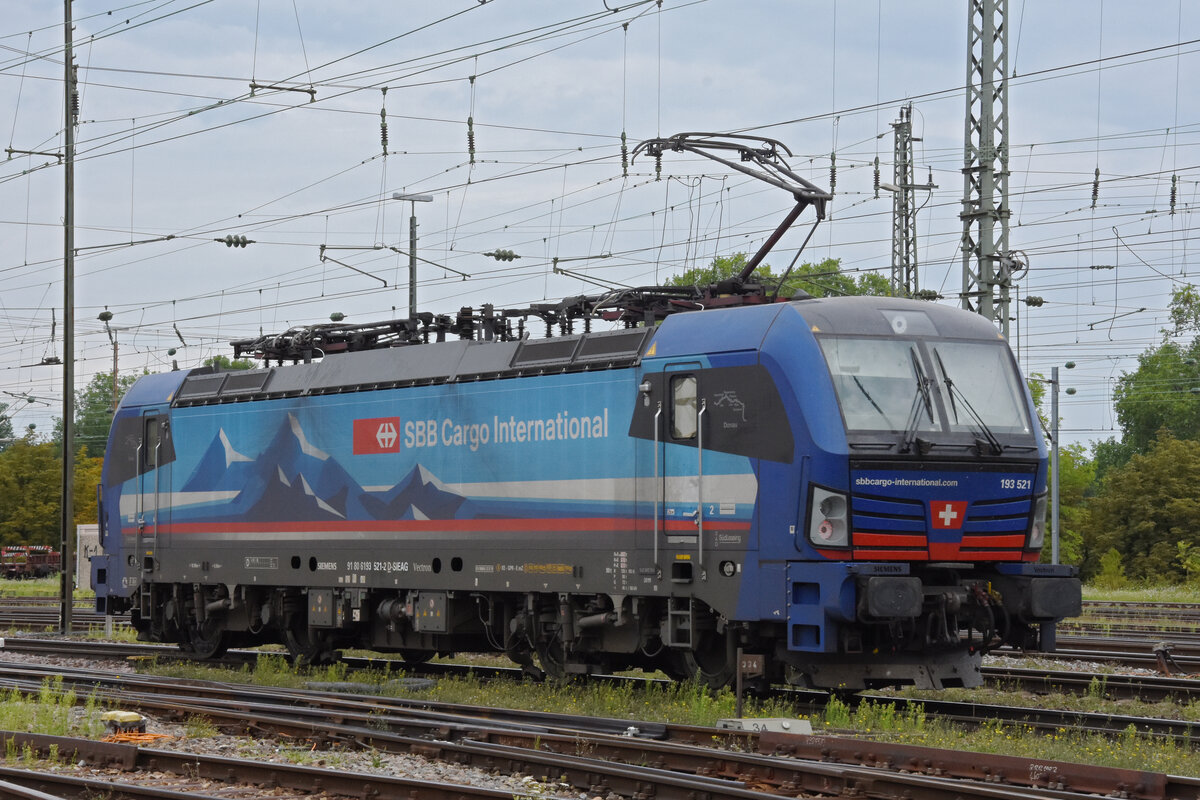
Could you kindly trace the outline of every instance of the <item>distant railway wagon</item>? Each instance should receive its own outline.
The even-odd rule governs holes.
[[[14,545],[0,548],[0,566],[6,579],[40,578],[59,572],[61,568],[61,554],[51,547],[42,545]]]
[[[721,686],[733,677],[739,652],[763,655],[769,679],[846,690],[901,682],[931,687],[978,684],[980,655],[996,647],[1053,648],[1055,622],[1080,612],[1080,585],[1071,568],[1038,563],[1045,535],[1047,460],[1032,403],[1007,344],[984,318],[945,305],[886,297],[780,298],[750,280],[762,250],[736,279],[702,289],[640,288],[515,312],[475,311],[358,326],[327,324],[235,344],[235,354],[252,353],[269,365],[248,371],[187,370],[141,377],[116,411],[104,463],[100,500],[101,554],[92,558],[98,610],[129,614],[142,639],[179,643],[204,658],[235,644],[282,642],[301,659],[324,661],[341,646],[396,652],[415,660],[453,651],[502,651],[533,674],[572,675],[640,666]],[[540,318],[561,335],[536,340],[524,328],[525,316]],[[797,183],[798,209],[828,197]],[[592,332],[593,321],[608,319],[622,327]]]

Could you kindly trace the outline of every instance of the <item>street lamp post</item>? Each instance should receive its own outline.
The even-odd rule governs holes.
[[[417,300],[416,296],[417,276],[416,268],[417,264],[416,246],[417,238],[417,223],[415,213],[415,202],[432,202],[434,198],[430,195],[398,193],[393,193],[392,198],[396,200],[409,200],[411,205],[410,224],[409,279],[409,317],[415,317],[417,310]]]
[[[1048,382],[1052,388],[1051,403],[1051,432],[1052,446],[1050,467],[1051,471],[1051,539],[1052,543],[1051,564],[1060,564],[1060,492],[1059,481],[1060,467],[1059,420],[1059,368],[1056,364],[1051,370],[1051,377]],[[1069,360],[1064,366],[1068,369],[1075,368],[1075,362]],[[1074,394],[1076,389],[1068,388],[1066,393]]]
[[[1059,481],[1060,468],[1059,419],[1059,366],[1052,366],[1050,379],[1039,377],[1031,377],[1027,380],[1048,384],[1051,388],[1051,414],[1050,437],[1051,441],[1050,478],[1051,509],[1050,514],[1051,538],[1051,563],[1057,565],[1060,561],[1060,504]],[[1064,364],[1066,369],[1074,369],[1075,362],[1069,361]],[[1069,387],[1064,391],[1069,395],[1075,395],[1076,389]]]
[[[1051,500],[1052,526],[1051,531],[1052,545],[1051,564],[1059,565],[1059,545],[1060,541],[1059,518],[1059,504],[1060,500],[1059,489],[1059,369],[1057,365],[1051,369],[1052,398],[1051,403],[1052,427],[1052,450],[1051,471],[1052,491]]]

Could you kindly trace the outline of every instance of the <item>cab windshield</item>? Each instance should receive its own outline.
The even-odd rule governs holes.
[[[994,433],[1029,434],[1031,429],[1023,392],[1013,369],[1007,347],[1001,343],[940,341],[929,343],[937,368],[937,383],[942,388],[949,428],[953,431],[971,431],[978,426],[973,418],[976,414]]]
[[[1021,384],[1004,343],[916,339],[824,336],[819,338],[848,431],[891,432],[908,436],[932,432],[965,432],[990,438],[992,434],[1030,434],[1032,430]]]

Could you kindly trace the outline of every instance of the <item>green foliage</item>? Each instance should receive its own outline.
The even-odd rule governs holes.
[[[1189,284],[1172,292],[1172,298],[1169,304],[1169,312],[1174,328],[1174,334],[1178,335],[1188,331],[1195,331],[1200,330],[1200,296],[1193,285]]]
[[[1178,562],[1179,542],[1192,546],[1200,542],[1200,441],[1176,439],[1164,433],[1144,455],[1135,455],[1123,466],[1110,469],[1103,479],[1100,492],[1091,502],[1085,523],[1086,529],[1085,546],[1092,555],[1117,551],[1129,577],[1135,580],[1180,581],[1184,576]],[[1103,566],[1103,558],[1100,564],[1085,564],[1085,574]]]
[[[51,442],[38,442],[30,435],[0,452],[0,545],[19,544],[36,544],[58,546],[60,539],[62,464],[58,446]],[[100,479],[101,459],[89,457],[84,449],[75,462],[73,502],[76,524],[94,522],[96,518],[96,486]]]
[[[762,284],[781,297],[789,297],[802,290],[815,297],[850,295],[890,295],[890,285],[887,279],[877,273],[864,273],[854,276],[842,273],[838,259],[829,258],[817,264],[803,263],[791,271],[780,287],[781,275],[776,275],[768,265],[763,264],[756,268],[748,282]],[[706,286],[735,276],[744,268],[748,260],[746,253],[737,253],[731,256],[718,256],[706,267],[695,267],[669,279],[668,284],[676,286]]]
[[[1133,453],[1144,453],[1162,429],[1174,437],[1182,439],[1200,439],[1200,394],[1191,390],[1200,388],[1200,337],[1185,346],[1170,340],[1139,355],[1137,370],[1120,376],[1114,391],[1114,404],[1119,422],[1124,433],[1123,444],[1131,448]]]
[[[11,418],[6,414],[10,404],[4,403],[0,403],[0,451],[2,451],[15,440]]]
[[[1084,557],[1084,545],[1082,532],[1086,523],[1086,502],[1095,482],[1096,462],[1088,457],[1086,449],[1079,444],[1061,446],[1059,452],[1060,539],[1060,563],[1080,564]],[[1043,375],[1036,373],[1028,379],[1027,383],[1043,428],[1051,430],[1052,426],[1044,404],[1048,385]],[[1040,559],[1048,564],[1054,551],[1048,540]],[[1047,519],[1048,528],[1052,522]]]
[[[115,406],[137,379],[139,375],[123,375],[118,378],[114,400],[114,386],[111,372],[95,374],[85,389],[76,392],[75,403],[75,445],[80,448],[86,448],[91,453],[100,454],[104,452]]]
[[[1200,574],[1200,547],[1194,543],[1180,541],[1176,543],[1177,545],[1177,561],[1183,568],[1189,582],[1195,580]]]
[[[1095,482],[1096,463],[1088,457],[1085,446],[1077,443],[1060,447],[1059,459],[1060,533],[1060,563],[1079,564],[1084,560],[1085,550],[1084,533],[1089,522],[1087,509],[1088,495]],[[1049,561],[1052,549],[1047,546],[1043,551],[1043,561]]]
[[[1123,588],[1128,583],[1120,552],[1114,548],[1110,548],[1100,559],[1100,570],[1095,582],[1104,589],[1116,589]]]
[[[193,714],[188,716],[185,722],[185,734],[188,739],[213,738],[219,734],[219,730],[213,721],[207,716]]]
[[[1127,463],[1134,453],[1133,446],[1111,437],[1106,440],[1093,444],[1093,462],[1095,466],[1095,482],[1101,481],[1109,469],[1122,466]]]
[[[16,687],[0,696],[0,729],[63,736],[95,733],[102,725],[99,720],[99,707],[95,700],[89,696],[83,714],[77,714],[74,709],[78,699],[74,689],[64,689],[62,675],[44,679],[36,693],[26,694]],[[16,755],[12,744],[7,744],[7,758],[11,761]]]
[[[30,437],[16,442],[0,454],[0,544],[57,544],[60,537],[61,462],[52,443],[34,443]]]
[[[255,368],[256,366],[252,361],[245,359],[232,360],[227,356],[218,354],[205,359],[202,364],[205,366],[213,367],[221,371],[240,370],[246,370]]]

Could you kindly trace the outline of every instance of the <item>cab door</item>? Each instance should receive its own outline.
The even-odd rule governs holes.
[[[686,582],[700,577],[703,533],[705,520],[703,463],[706,405],[702,391],[700,364],[695,361],[666,364],[663,376],[665,398],[660,447],[662,468],[661,477],[661,495],[663,499],[663,526],[666,546],[676,552],[670,567],[670,578],[676,582]]]
[[[171,467],[174,457],[169,418],[164,409],[149,409],[144,411],[141,420],[141,441],[138,447],[138,486],[136,515],[137,537],[137,550],[143,575],[148,575],[156,570],[158,550],[169,528],[171,508]]]

